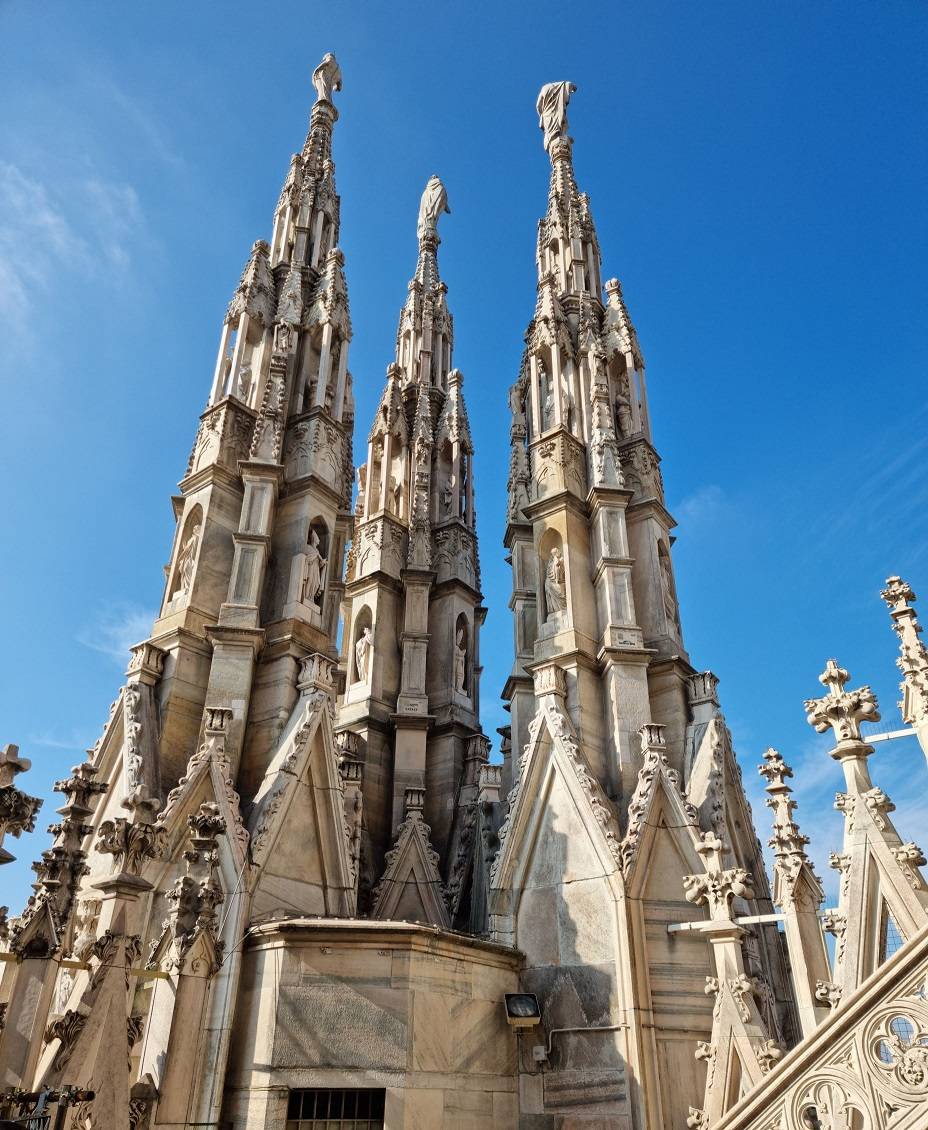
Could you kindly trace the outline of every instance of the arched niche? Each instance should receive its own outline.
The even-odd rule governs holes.
[[[454,630],[452,675],[453,689],[456,693],[469,698],[471,694],[472,664],[471,627],[466,613],[462,612],[457,617]]]
[[[386,510],[401,518],[405,517],[405,513],[407,497],[406,480],[407,476],[407,448],[404,435],[397,430],[392,435],[389,474],[387,481]]]
[[[671,564],[669,546],[662,536],[657,541],[657,555],[663,605],[668,632],[675,635],[679,633],[679,622],[677,597]]]
[[[563,549],[563,539],[556,529],[547,529],[539,542],[539,582],[538,605],[541,624],[560,624],[568,615],[567,565]]]
[[[192,589],[200,545],[202,540],[203,518],[202,506],[195,504],[186,516],[178,543],[175,562],[168,594],[168,601],[187,599]]]
[[[306,546],[304,553],[303,580],[301,598],[303,602],[322,610],[329,571],[330,543],[330,532],[323,517],[316,517],[311,520],[308,528]]]
[[[370,685],[374,656],[373,639],[373,615],[369,606],[365,603],[357,614],[352,625],[351,644],[349,657],[350,685]],[[368,645],[359,647],[365,639],[370,641]]]
[[[454,515],[453,452],[451,441],[446,438],[441,443],[436,454],[435,465],[436,498],[436,512],[435,519],[439,522]]]

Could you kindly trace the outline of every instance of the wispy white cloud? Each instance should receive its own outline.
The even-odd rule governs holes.
[[[77,639],[82,645],[106,655],[123,665],[127,662],[131,646],[148,637],[156,614],[151,610],[126,602],[121,602],[104,609],[93,623],[87,625],[78,634]]]
[[[62,272],[80,271],[86,278],[98,279],[104,271],[125,271],[130,267],[134,242],[144,234],[144,219],[137,192],[130,184],[109,180],[93,172],[68,180],[56,166],[54,176],[30,173],[18,164],[0,161],[0,318],[11,327],[19,327],[22,337],[28,334],[30,315],[40,308],[43,301],[52,299]]]
[[[27,742],[29,747],[42,747],[51,749],[72,751],[76,754],[82,754],[93,744],[93,739],[74,730],[69,735],[46,730],[29,735]]]
[[[726,505],[726,498],[721,488],[713,483],[702,487],[675,504],[672,511],[679,524],[692,528],[712,522],[720,516]]]

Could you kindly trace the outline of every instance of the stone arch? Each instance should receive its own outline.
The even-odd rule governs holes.
[[[177,550],[168,597],[171,600],[189,596],[192,586],[202,538],[203,520],[203,509],[198,503],[191,508],[184,521],[181,534],[177,544]]]

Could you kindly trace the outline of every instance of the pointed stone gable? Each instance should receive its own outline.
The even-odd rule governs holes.
[[[572,809],[576,819],[565,817],[591,844],[592,875],[620,880],[620,837],[613,807],[592,775],[571,722],[564,709],[565,690],[562,669],[553,665],[535,671],[538,710],[530,728],[530,739],[520,759],[520,780],[509,794],[509,812],[499,834],[500,848],[491,871],[491,921],[500,939],[512,941],[513,917],[517,910],[518,894],[536,851],[545,851],[545,841],[539,826],[549,818],[555,779],[558,783],[557,794],[563,804]],[[575,881],[580,875],[559,875],[557,865],[551,876],[552,883]]]
[[[642,868],[646,868],[646,853],[641,852],[642,842],[659,826],[670,829],[694,846],[699,842],[697,811],[681,791],[679,773],[671,767],[666,751],[663,726],[649,722],[639,731],[642,742],[643,761],[636,787],[628,808],[628,823],[621,847],[623,869],[627,880],[631,881],[640,855],[643,859]],[[663,807],[666,814],[662,825],[654,818],[659,805]]]
[[[344,916],[355,912],[355,887],[343,801],[344,783],[339,772],[330,693],[306,689],[297,704],[256,795],[249,819],[253,873],[253,914],[259,916],[273,912]],[[313,655],[304,662],[304,668],[319,667],[320,660],[329,672],[324,681],[331,689],[331,661]],[[297,827],[300,831],[297,838],[291,832]]]
[[[269,264],[269,247],[266,241],[260,240],[253,245],[251,255],[244,269],[239,285],[229,304],[225,320],[228,324],[237,319],[244,313],[260,322],[261,326],[268,327],[274,323],[275,299],[275,287]]]
[[[394,847],[387,853],[385,870],[373,896],[373,917],[381,919],[399,919],[450,928],[451,922],[441,877],[438,870],[439,856],[432,847],[429,836],[430,832],[422,817],[424,794],[422,789],[409,788],[405,797],[405,817],[399,826]]]

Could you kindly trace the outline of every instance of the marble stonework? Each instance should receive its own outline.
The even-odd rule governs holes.
[[[535,103],[551,178],[536,245],[536,304],[508,405],[510,416],[505,545],[512,572],[513,665],[502,691],[509,716],[495,761],[479,720],[484,619],[474,491],[478,466],[439,259],[440,229],[454,239],[448,187],[436,173],[427,178],[416,215],[416,256],[380,396],[356,467],[351,322],[333,139],[344,75],[331,53],[311,73],[316,97],[303,147],[292,156],[266,239],[254,242],[223,319],[209,389],[177,496],[162,605],[149,638],[132,647],[123,684],[87,759],[54,786],[62,799],[28,904],[0,927],[0,1117],[35,1115],[12,1092],[84,1087],[96,1094],[67,1113],[74,1130],[284,1130],[290,1089],[383,1089],[388,1130],[917,1130],[928,1094],[928,891],[921,848],[894,825],[867,728],[881,717],[874,693],[829,659],[805,714],[816,732],[829,735],[843,836],[829,858],[838,875],[838,905],[824,908],[783,756],[768,748],[761,766],[771,811],[773,875],[768,877],[714,674],[690,664],[673,563],[674,519],[667,509],[641,348],[619,280],[605,275],[590,199],[577,184],[567,115],[577,84],[548,82]],[[928,751],[928,659],[910,585],[894,575],[882,593],[900,644],[903,722]],[[0,751],[0,841],[32,829],[40,802],[13,783],[30,765],[11,744]],[[540,1022],[516,1032],[502,1003],[510,991],[536,995]]]

